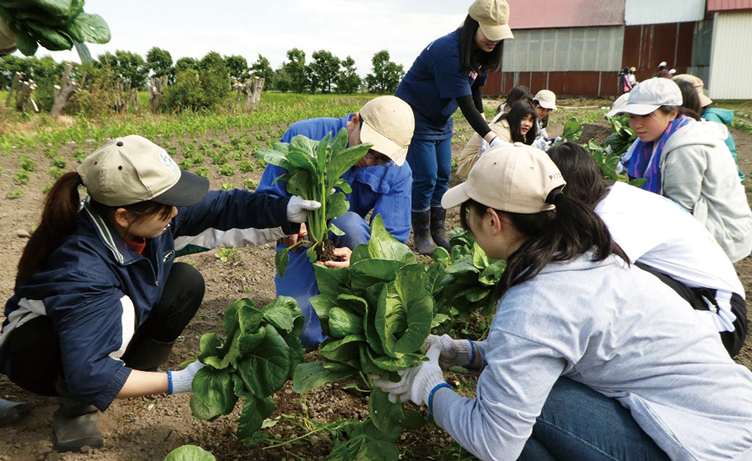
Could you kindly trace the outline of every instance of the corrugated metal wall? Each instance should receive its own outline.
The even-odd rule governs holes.
[[[625,22],[627,26],[638,25],[661,24],[684,22],[694,22],[703,20],[705,13],[705,0],[627,0],[625,7]]]
[[[669,24],[630,26],[625,27],[624,47],[622,67],[637,67],[636,76],[638,82],[649,78],[656,72],[658,64],[662,61],[666,61],[669,69],[675,68],[679,74],[686,73],[687,69],[692,66],[692,50],[694,38],[695,23],[679,23],[677,24]]]
[[[752,86],[750,76],[752,72],[752,59],[749,58],[752,41],[752,12],[740,12],[736,13],[716,13],[714,18],[713,37],[713,43],[711,55],[710,76],[707,83],[710,97],[714,99],[752,99]]]
[[[503,69],[508,72],[531,71],[617,71],[621,67],[624,32],[624,27],[598,27],[555,29],[515,30],[515,39],[504,42]]]

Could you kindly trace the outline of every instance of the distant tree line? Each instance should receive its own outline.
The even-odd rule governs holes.
[[[147,52],[145,58],[136,53],[120,50],[98,56],[93,64],[58,63],[48,56],[42,58],[9,56],[0,59],[0,86],[9,88],[17,72],[23,73],[25,79],[33,79],[37,86],[33,97],[41,110],[49,110],[54,102],[54,90],[66,65],[72,65],[71,79],[77,82],[80,88],[72,99],[66,113],[100,113],[109,107],[121,112],[127,100],[137,103],[137,92],[153,87],[152,78],[162,78],[166,84],[161,105],[168,111],[211,109],[228,101],[234,84],[256,77],[265,78],[264,89],[298,93],[333,93],[348,94],[364,90],[377,93],[393,93],[404,73],[403,67],[391,61],[389,52],[385,50],[375,53],[372,59],[372,72],[363,79],[359,77],[353,58],[349,56],[342,60],[326,50],[314,51],[308,63],[304,51],[294,47],[286,53],[286,60],[275,71],[267,58],[259,54],[257,60],[249,65],[245,57],[236,55],[224,56],[212,51],[200,59],[185,57],[173,62],[170,52],[155,46]]]

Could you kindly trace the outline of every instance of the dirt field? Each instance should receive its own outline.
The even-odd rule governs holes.
[[[191,414],[188,395],[150,397],[116,401],[100,418],[100,427],[105,437],[105,447],[91,452],[59,454],[52,451],[51,415],[57,406],[56,399],[36,396],[20,389],[0,375],[0,398],[27,402],[32,410],[31,416],[11,426],[0,429],[0,459],[21,461],[98,459],[112,461],[161,460],[173,449],[185,444],[196,444],[211,452],[220,460],[252,459],[257,460],[324,460],[332,448],[328,432],[319,430],[323,424],[342,418],[358,418],[368,413],[367,398],[355,390],[344,390],[341,384],[328,385],[322,390],[303,396],[295,394],[289,385],[275,396],[278,408],[272,417],[273,427],[264,430],[277,445],[263,444],[249,448],[234,439],[235,418],[231,416],[212,422],[197,421]],[[227,262],[221,262],[213,251],[184,258],[200,269],[206,280],[206,295],[202,307],[175,347],[172,359],[163,368],[173,368],[198,351],[198,339],[204,333],[221,330],[221,319],[224,311],[231,302],[241,297],[251,297],[262,307],[274,298],[274,253],[271,244],[262,247],[242,249],[230,256]],[[0,298],[6,299],[12,294],[16,264],[30,232],[38,219],[44,195],[39,191],[49,180],[45,166],[49,163],[40,146],[36,151],[24,151],[12,156],[0,156],[0,245],[0,259],[6,262],[0,265]],[[445,433],[435,427],[404,434],[400,446],[404,459],[423,460],[445,458],[438,451],[450,441]],[[22,197],[12,200],[4,198],[6,193],[17,188],[12,179],[22,153],[41,165],[42,173],[33,173]],[[748,198],[752,189],[752,134],[733,129],[739,155],[739,164],[748,177]],[[593,108],[611,103],[606,101],[566,101],[561,101],[556,123],[549,127],[549,135],[560,134],[565,117],[559,117],[562,112],[577,110],[580,115],[585,104]],[[585,126],[582,142],[592,137],[600,141],[611,131],[604,120]],[[260,179],[261,171],[243,175],[237,174],[230,179],[213,174],[211,187],[216,188],[229,181],[241,188],[245,178]],[[747,292],[752,294],[752,259],[748,258],[735,265]],[[457,139],[453,149],[457,155],[470,133],[468,125],[458,115]],[[752,369],[752,339],[748,341],[737,361]],[[457,223],[456,209],[449,212],[450,226]],[[67,146],[62,153],[69,154],[75,146]],[[313,436],[291,441],[312,432]],[[229,135],[214,135],[226,141]],[[67,168],[73,168],[76,162],[70,161]],[[97,146],[87,145],[87,149],[92,150]]]

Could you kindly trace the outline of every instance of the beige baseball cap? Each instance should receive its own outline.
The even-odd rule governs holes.
[[[546,153],[536,148],[518,142],[513,144],[487,149],[470,171],[467,181],[447,191],[442,198],[442,206],[447,209],[461,204],[471,199],[481,204],[497,210],[514,213],[531,214],[555,209],[555,205],[546,202],[550,192],[566,184],[560,171]]]
[[[534,101],[538,101],[541,107],[552,110],[556,110],[556,97],[554,93],[549,90],[545,89],[540,91],[533,97]]]
[[[152,201],[162,204],[176,206],[192,206],[201,201],[208,191],[209,181],[190,172],[182,171],[165,150],[141,136],[132,135],[111,140],[85,159],[77,170],[92,199],[107,206],[123,206],[146,201]]]
[[[704,82],[700,78],[690,74],[681,74],[673,76],[672,80],[685,81],[693,85],[698,94],[699,99],[701,107],[705,107],[709,105],[713,102],[704,92]]]
[[[514,37],[509,25],[509,6],[506,0],[475,0],[469,8],[468,12],[469,16],[478,22],[481,30],[487,39],[493,41],[498,41]]]
[[[363,121],[360,134],[362,143],[369,143],[373,145],[372,149],[390,158],[398,167],[405,163],[408,148],[411,142],[415,127],[415,121],[413,111],[409,104],[395,96],[383,96],[372,99],[360,109],[359,114]]]

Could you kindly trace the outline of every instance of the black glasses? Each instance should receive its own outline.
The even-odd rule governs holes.
[[[364,158],[371,160],[375,160],[375,165],[385,166],[391,164],[392,160],[387,157],[372,150],[369,150],[366,154]]]

